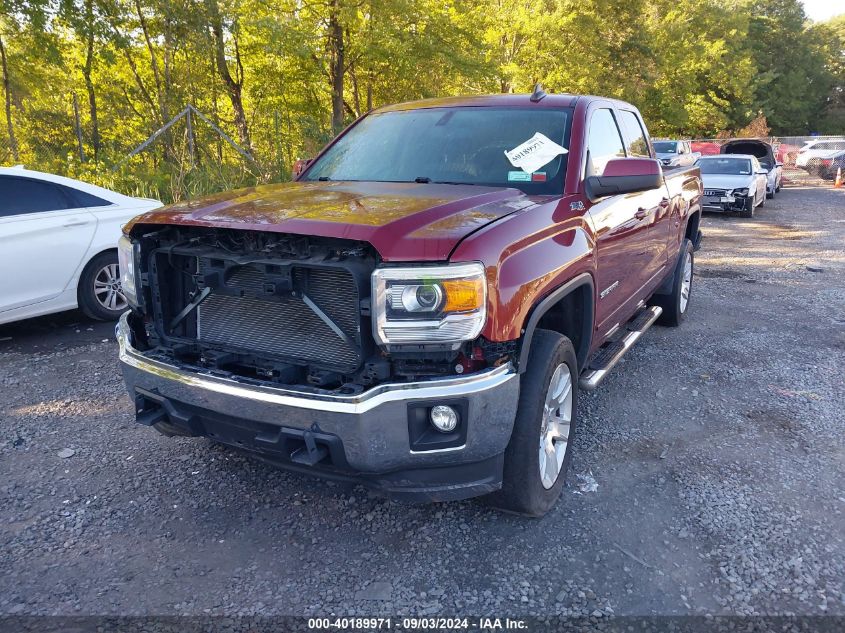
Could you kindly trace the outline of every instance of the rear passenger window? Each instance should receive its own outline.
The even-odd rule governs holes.
[[[0,217],[12,216],[21,214],[63,210],[76,207],[73,201],[61,191],[60,187],[48,182],[13,176],[0,176]]]
[[[99,207],[111,205],[113,203],[88,193],[68,187],[60,186],[64,193],[71,197],[74,202],[74,206],[83,207]]]
[[[588,136],[588,153],[586,175],[602,176],[607,162],[613,159],[625,156],[622,140],[613,113],[608,109],[599,109],[594,112],[591,118]]]
[[[645,134],[637,115],[631,111],[621,110],[619,114],[624,133],[625,146],[628,156],[650,158],[651,156]],[[686,153],[686,143],[679,143],[679,153]]]

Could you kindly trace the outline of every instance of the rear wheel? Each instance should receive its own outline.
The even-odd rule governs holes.
[[[652,298],[651,303],[659,306],[664,310],[657,321],[661,324],[672,327],[680,325],[686,314],[691,296],[694,262],[693,248],[691,243],[687,238],[683,243],[673,276],[672,292],[665,295],[656,295]]]
[[[117,253],[112,251],[99,254],[90,261],[81,274],[78,287],[78,303],[80,308],[88,317],[98,320],[115,320],[128,309],[128,304],[122,292],[120,278]]]
[[[537,517],[544,515],[559,498],[570,462],[576,422],[578,387],[577,359],[571,341],[560,334],[547,330],[537,330],[532,338],[528,367],[521,379],[519,402],[513,432],[505,454],[502,489],[486,498],[487,502],[501,510]]]

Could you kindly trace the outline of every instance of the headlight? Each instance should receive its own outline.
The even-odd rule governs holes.
[[[118,243],[118,258],[121,286],[121,290],[128,303],[134,306],[138,305],[136,281],[136,272],[135,268],[136,256],[136,246],[127,236],[120,236]]]
[[[406,268],[402,267],[377,269],[372,275],[373,331],[376,341],[381,345],[414,344],[450,344],[455,347],[462,342],[476,338],[482,330],[486,317],[486,280],[482,263],[463,263],[453,265]]]
[[[739,189],[734,189],[732,193],[735,196],[747,196],[750,189],[746,188],[741,188]]]

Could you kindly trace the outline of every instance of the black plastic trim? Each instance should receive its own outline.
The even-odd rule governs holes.
[[[467,436],[469,415],[469,402],[465,399],[444,399],[443,401],[434,403],[430,401],[418,402],[409,402],[407,409],[410,450],[416,452],[422,452],[460,447],[465,445]],[[458,424],[455,430],[449,433],[445,433],[436,429],[430,421],[430,412],[433,407],[440,405],[451,406],[458,413]]]
[[[580,368],[586,362],[590,347],[594,325],[595,309],[595,292],[593,278],[589,273],[582,273],[558,288],[548,295],[534,307],[524,329],[522,340],[522,346],[518,363],[518,372],[522,374],[526,370],[529,356],[532,337],[541,318],[555,305],[574,291],[585,285],[589,286],[591,301],[587,302],[584,307],[590,312],[582,321],[581,339],[579,349],[575,349]]]

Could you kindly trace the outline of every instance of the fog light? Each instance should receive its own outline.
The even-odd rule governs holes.
[[[456,427],[458,423],[458,414],[452,407],[444,405],[439,405],[432,408],[430,415],[431,422],[437,430],[446,433],[453,431]]]

